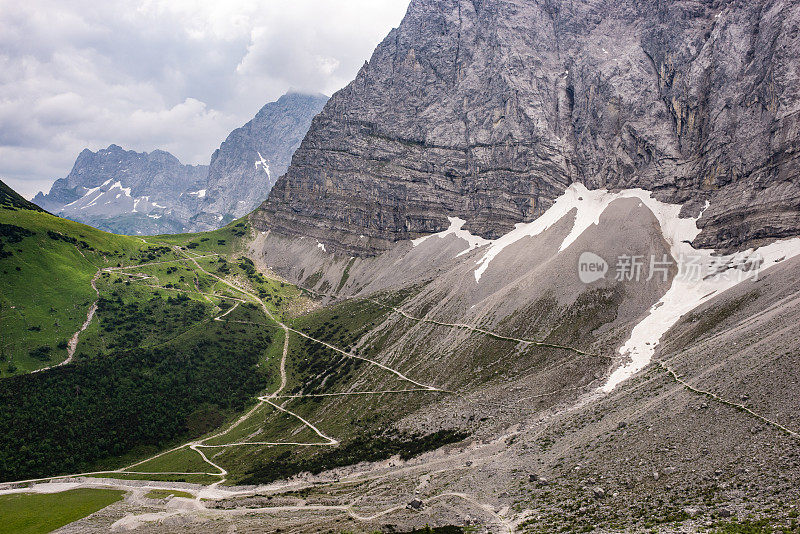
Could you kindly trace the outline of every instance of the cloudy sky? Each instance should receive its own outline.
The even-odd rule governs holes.
[[[48,190],[53,180],[65,176],[82,148],[101,149],[112,143],[138,151],[169,150],[185,163],[208,163],[211,153],[231,130],[248,121],[263,104],[276,99],[289,89],[331,94],[351,80],[377,44],[402,18],[409,0],[105,0],[101,2],[78,0],[0,0],[0,178],[30,199],[38,190]]]

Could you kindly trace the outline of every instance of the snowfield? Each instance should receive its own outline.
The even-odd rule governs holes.
[[[621,199],[637,199],[652,212],[659,223],[663,237],[669,246],[674,264],[691,266],[691,272],[680,272],[675,276],[669,289],[633,329],[630,337],[619,349],[622,362],[612,373],[600,390],[607,393],[648,365],[662,336],[683,316],[711,298],[757,275],[758,271],[800,254],[800,238],[779,241],[769,245],[728,255],[720,255],[710,249],[695,249],[691,244],[700,231],[696,224],[702,213],[696,218],[680,218],[681,205],[661,202],[653,198],[650,191],[633,189],[610,192],[604,189],[590,190],[580,183],[573,183],[553,204],[545,213],[531,223],[518,223],[513,230],[495,240],[487,240],[463,230],[464,219],[449,217],[450,226],[447,230],[412,240],[412,246],[416,247],[432,237],[442,238],[453,235],[468,242],[468,247],[459,256],[478,248],[485,250],[477,261],[474,276],[477,285],[492,262],[505,248],[524,238],[536,236],[544,232],[564,217],[574,212],[573,227],[561,244],[559,251],[565,251],[587,230],[600,223],[600,217],[612,202]]]
[[[425,236],[412,240],[412,246],[416,247],[428,239],[433,237],[444,238],[449,235],[454,235],[459,238],[468,242],[468,248],[460,253],[459,256],[465,254],[474,249],[490,243],[490,241],[478,236],[473,235],[462,228],[466,221],[460,218],[448,217],[450,224],[448,229],[438,233]]]
[[[152,218],[160,218],[163,213],[159,213],[157,217],[150,215],[154,210],[164,210],[168,207],[155,201],[151,201],[150,196],[132,197],[131,188],[123,186],[121,182],[110,179],[99,186],[92,188],[88,188],[81,198],[65,206],[59,213],[66,216],[75,216],[79,213],[86,215],[106,215],[110,213],[118,214],[131,213],[141,213],[146,214]],[[205,194],[205,189],[192,194],[202,198]]]

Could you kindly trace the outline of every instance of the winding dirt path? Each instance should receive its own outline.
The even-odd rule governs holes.
[[[67,357],[64,361],[52,366],[45,367],[31,372],[33,374],[69,364],[72,361],[77,348],[80,334],[88,328],[92,321],[98,307],[99,297],[99,292],[96,283],[103,270],[99,269],[91,280],[91,286],[95,292],[97,297],[95,301],[90,306],[85,320],[81,327],[73,334],[68,343],[67,348]]]
[[[395,306],[389,305],[372,298],[365,298],[369,301],[377,305],[393,311],[408,319],[418,322],[453,328],[464,329],[488,336],[496,339],[557,349],[561,349],[574,352],[581,355],[592,356],[597,356],[574,347],[528,339],[511,337],[464,323],[450,323],[438,321],[424,317],[416,317]]]
[[[424,317],[417,317],[412,315],[397,307],[385,303],[370,297],[364,297],[365,300],[384,308],[392,311],[412,321],[446,327],[468,330],[491,337],[496,339],[551,348],[567,350],[581,355],[592,356],[596,355],[571,346],[562,345],[535,340],[508,336],[502,334],[464,323],[450,323],[438,321]],[[333,299],[341,298],[340,296],[332,294],[324,293],[304,287],[298,286],[312,294],[323,297]]]
[[[218,476],[223,477],[210,486],[216,487],[224,482],[228,472],[221,466],[211,461],[201,449],[226,448],[240,446],[338,446],[340,441],[326,434],[311,422],[274,401],[279,398],[290,400],[304,395],[293,395],[281,396],[280,393],[286,388],[288,381],[286,369],[286,362],[288,357],[290,332],[322,345],[345,356],[369,362],[418,387],[417,388],[401,390],[393,390],[390,392],[416,392],[445,391],[439,388],[418,382],[393,369],[373,360],[356,355],[290,327],[278,318],[257,295],[234,283],[204,269],[196,260],[207,256],[194,257],[185,254],[185,261],[191,261],[199,271],[240,293],[259,304],[266,317],[284,330],[284,342],[280,364],[280,386],[269,395],[259,397],[256,405],[225,429],[209,437],[171,449],[117,471],[132,474],[153,474],[131,470],[131,469],[169,453],[187,447],[198,453],[205,462],[218,471],[214,473],[190,473]],[[268,405],[297,419],[323,440],[323,442],[238,442],[210,445],[208,441],[224,436],[248,419],[264,404]],[[235,306],[214,319],[219,321],[233,311]],[[352,395],[378,394],[383,392],[351,392]],[[179,247],[173,247],[176,253],[183,254]],[[321,394],[316,396],[330,396]],[[159,264],[168,262],[155,262]]]
[[[99,291],[96,285],[96,283],[102,271],[98,270],[91,281],[91,285],[96,294],[97,298],[88,310],[86,319],[80,329],[73,334],[68,344],[68,358],[63,362],[60,365],[66,364],[72,361],[76,350],[80,334],[87,329],[93,318],[98,307],[99,295]]]
[[[696,388],[683,379],[671,368],[663,360],[656,360],[660,368],[668,373],[673,379],[676,382],[691,392],[708,397],[722,404],[729,406],[746,413],[755,418],[783,432],[796,439],[800,439],[800,433],[791,430],[777,422],[760,415],[744,405],[726,400],[709,391]]]

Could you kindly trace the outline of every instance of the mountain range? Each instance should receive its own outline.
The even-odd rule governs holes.
[[[292,154],[308,128],[312,117],[321,110],[328,97],[291,92],[264,106],[250,122],[232,132],[211,157],[210,165],[184,165],[173,155],[161,150],[145,153],[126,150],[116,145],[94,152],[87,149],[81,152],[67,177],[55,181],[48,194],[38,193],[33,201],[49,211],[109,231],[122,234],[149,235],[214,229],[248,213],[267,196],[276,178],[286,171]]]
[[[412,0],[401,24],[380,43],[352,82],[325,102],[291,158],[277,159],[258,143],[296,130],[266,111],[272,132],[251,123],[234,132],[213,156],[205,185],[173,161],[195,205],[189,225],[221,224],[247,212],[231,190],[277,180],[258,208],[215,231],[141,238],[112,235],[26,207],[1,186],[1,325],[11,334],[0,359],[0,497],[29,485],[47,492],[117,488],[128,497],[65,528],[78,532],[344,532],[531,533],[572,532],[753,533],[797,532],[800,501],[800,188],[797,153],[800,142],[800,3],[784,1]],[[71,202],[90,211],[94,197],[127,205],[145,193],[104,175]]]

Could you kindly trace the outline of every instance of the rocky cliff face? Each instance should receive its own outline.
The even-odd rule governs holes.
[[[321,111],[329,97],[322,95],[309,95],[297,93],[288,93],[276,101],[265,105],[250,122],[232,132],[212,156],[210,165],[205,197],[200,207],[201,212],[195,219],[194,224],[199,230],[218,224],[219,217],[230,219],[241,217],[256,208],[267,196],[278,177],[286,172],[294,152],[300,144],[314,116]]]
[[[192,204],[197,202],[192,196],[205,182],[209,167],[201,165],[184,165],[173,155],[160,149],[146,154],[127,150],[116,145],[94,152],[87,149],[81,152],[68,176],[56,181],[47,195],[40,193],[33,199],[35,203],[54,213],[110,231],[131,234],[146,234],[183,231],[185,222],[192,214]]]
[[[800,194],[798,148],[800,121],[800,3],[778,0],[755,2],[708,0],[645,1],[413,0],[401,25],[385,38],[351,84],[334,95],[312,124],[291,165],[253,219],[256,225],[290,235],[310,235],[343,254],[370,255],[387,248],[391,242],[445,229],[450,215],[466,219],[466,229],[490,239],[506,232],[517,222],[535,220],[571,182],[582,182],[590,188],[646,188],[662,200],[686,204],[684,212],[696,215],[707,200],[711,204],[701,219],[696,245],[725,248],[800,233]]]

